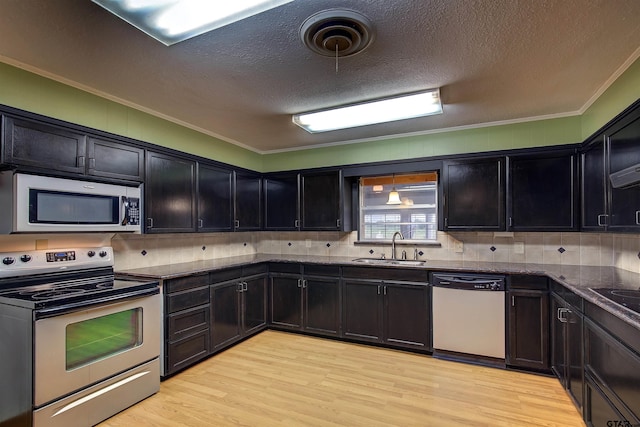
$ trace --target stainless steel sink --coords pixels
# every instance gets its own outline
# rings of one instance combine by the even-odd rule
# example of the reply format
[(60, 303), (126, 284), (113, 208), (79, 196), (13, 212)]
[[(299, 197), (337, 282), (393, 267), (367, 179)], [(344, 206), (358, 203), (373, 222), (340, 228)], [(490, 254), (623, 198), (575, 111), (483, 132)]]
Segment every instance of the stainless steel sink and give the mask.
[(421, 266), (427, 262), (423, 260), (413, 260), (393, 259), (371, 258), (357, 258), (352, 261), (368, 264), (381, 265), (389, 265), (412, 266)]

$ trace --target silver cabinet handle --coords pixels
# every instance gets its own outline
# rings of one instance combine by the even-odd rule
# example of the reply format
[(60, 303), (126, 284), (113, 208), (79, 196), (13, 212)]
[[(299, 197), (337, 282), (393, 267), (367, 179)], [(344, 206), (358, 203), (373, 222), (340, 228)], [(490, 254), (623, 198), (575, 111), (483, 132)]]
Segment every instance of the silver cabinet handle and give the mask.
[(298, 279), (297, 282), (297, 286), (298, 288), (302, 288), (302, 279)]
[(597, 218), (597, 222), (598, 226), (607, 226), (606, 221), (603, 221), (603, 219), (607, 219), (608, 217), (608, 215), (604, 214), (599, 214)]
[(513, 218), (511, 217), (509, 217), (508, 223), (509, 227), (512, 227), (513, 225)]
[(239, 220), (235, 220), (234, 222), (234, 226), (235, 228), (239, 228), (240, 226), (240, 222)]
[(246, 282), (244, 282), (242, 283), (243, 287), (243, 292), (247, 292), (248, 290), (248, 283)]
[(237, 283), (236, 290), (239, 294), (240, 293), (243, 291), (243, 284), (244, 283), (241, 282)]
[(152, 229), (154, 225), (153, 224), (153, 218), (147, 218), (147, 228)]
[(198, 228), (203, 228), (203, 219), (198, 219)]
[(95, 169), (96, 161), (96, 159), (94, 158), (89, 158), (89, 169)]
[(514, 307), (515, 307), (515, 296), (512, 295), (511, 298), (511, 306)]
[(566, 308), (558, 308), (557, 311), (557, 319), (562, 323), (567, 323), (568, 321), (565, 315), (566, 314), (569, 312), (570, 312), (570, 310)]
[(640, 211), (636, 211), (635, 216), (636, 214), (636, 225), (640, 225)]
[(377, 287), (377, 294), (380, 295), (381, 293), (381, 287), (379, 284)]
[(79, 156), (78, 155), (77, 160), (78, 167), (85, 167), (85, 157), (83, 156)]
[(297, 218), (294, 222), (294, 226), (295, 228), (299, 228), (300, 226), (300, 222)]
[(386, 297), (387, 293), (387, 287), (385, 284), (383, 287), (383, 293)]
[(336, 224), (337, 224), (337, 228), (340, 228), (341, 224), (341, 220), (339, 219), (337, 219)]

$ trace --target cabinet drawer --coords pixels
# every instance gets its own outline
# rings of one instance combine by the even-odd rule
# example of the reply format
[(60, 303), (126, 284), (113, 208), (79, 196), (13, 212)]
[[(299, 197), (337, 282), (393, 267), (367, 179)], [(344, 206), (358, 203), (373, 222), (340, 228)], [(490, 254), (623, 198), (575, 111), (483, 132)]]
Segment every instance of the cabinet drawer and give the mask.
[(242, 268), (232, 268), (232, 269), (216, 271), (210, 274), (210, 283), (213, 284), (225, 282), (232, 280), (236, 280), (242, 277)]
[(207, 274), (202, 274), (200, 275), (188, 276), (179, 278), (166, 280), (164, 283), (164, 293), (170, 293), (177, 292), (198, 287), (208, 285), (209, 283), (209, 278)]
[(306, 264), (308, 265), (303, 265), (303, 274), (306, 275), (325, 276), (336, 277), (340, 277), (340, 266), (328, 265)]
[(301, 272), (300, 264), (296, 263), (273, 263), (269, 265), (269, 271), (273, 273), (287, 273), (299, 275)]
[(204, 305), (172, 314), (167, 317), (167, 339), (170, 341), (175, 341), (192, 334), (209, 328), (210, 320), (210, 305)]
[(167, 345), (167, 368), (168, 373), (172, 373), (178, 370), (188, 366), (196, 362), (205, 357), (209, 354), (210, 345), (209, 336), (209, 331), (208, 329), (184, 338), (180, 340)]
[(201, 305), (209, 304), (209, 286), (203, 286), (201, 287), (167, 295), (166, 300), (166, 313), (170, 314), (182, 310)]
[(548, 290), (548, 281), (547, 277), (543, 276), (527, 275), (510, 275), (508, 281), (509, 289), (517, 289), (540, 290)]

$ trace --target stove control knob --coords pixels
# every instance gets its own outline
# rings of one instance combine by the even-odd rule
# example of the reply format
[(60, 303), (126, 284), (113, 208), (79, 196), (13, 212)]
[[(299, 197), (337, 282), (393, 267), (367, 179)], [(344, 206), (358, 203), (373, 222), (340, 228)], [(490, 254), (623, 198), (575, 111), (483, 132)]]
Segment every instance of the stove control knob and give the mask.
[(28, 255), (29, 254), (25, 254), (21, 256), (20, 259), (22, 262), (26, 263), (32, 260), (32, 256)]
[(94, 257), (96, 253), (94, 252), (96, 251), (90, 250), (87, 254), (90, 258)]
[(8, 266), (9, 265), (13, 264), (15, 261), (15, 259), (11, 257), (4, 257), (2, 261), (3, 264)]
[(100, 251), (99, 254), (99, 256), (103, 258), (107, 256), (107, 252), (105, 251)]

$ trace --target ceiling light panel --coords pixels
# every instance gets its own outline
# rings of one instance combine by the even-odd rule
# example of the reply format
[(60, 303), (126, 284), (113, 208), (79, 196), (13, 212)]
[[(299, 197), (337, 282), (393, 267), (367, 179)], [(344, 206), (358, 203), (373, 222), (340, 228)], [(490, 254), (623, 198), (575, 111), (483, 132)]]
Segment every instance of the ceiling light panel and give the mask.
[(292, 118), (294, 123), (311, 133), (315, 133), (368, 125), (421, 117), (442, 113), (442, 106), (438, 88), (426, 91), (394, 97), (376, 100), (313, 112), (296, 114)]
[(92, 1), (159, 41), (168, 46), (204, 33), (291, 2), (294, 0), (243, 0), (223, 1), (201, 0), (92, 0)]

